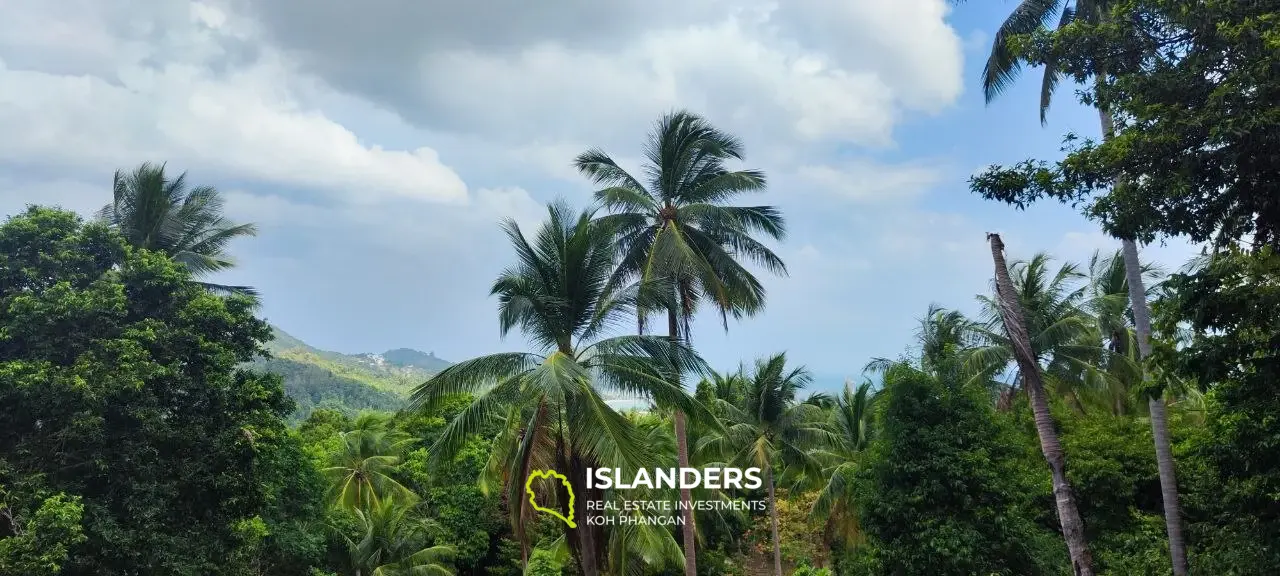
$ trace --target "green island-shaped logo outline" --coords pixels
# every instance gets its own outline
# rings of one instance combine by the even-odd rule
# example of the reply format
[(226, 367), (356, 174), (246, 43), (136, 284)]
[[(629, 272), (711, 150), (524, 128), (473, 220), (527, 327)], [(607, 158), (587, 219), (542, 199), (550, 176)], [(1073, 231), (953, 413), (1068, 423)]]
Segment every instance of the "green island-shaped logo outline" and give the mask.
[[(575, 522), (573, 521), (575, 496), (571, 485), (567, 477), (553, 470), (533, 470), (527, 478), (525, 489), (529, 497), (529, 501), (535, 511), (547, 513), (562, 520), (571, 528), (576, 528)], [(555, 510), (538, 505), (532, 486), (532, 482), (537, 478), (558, 478), (567, 490), (569, 497), (568, 507), (569, 509), (569, 515), (567, 518)]]

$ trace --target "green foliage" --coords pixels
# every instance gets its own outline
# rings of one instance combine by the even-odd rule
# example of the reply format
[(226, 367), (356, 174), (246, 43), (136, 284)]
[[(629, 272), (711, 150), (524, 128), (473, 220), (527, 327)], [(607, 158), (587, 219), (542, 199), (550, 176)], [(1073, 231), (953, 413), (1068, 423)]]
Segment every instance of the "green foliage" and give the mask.
[(563, 572), (563, 567), (561, 563), (557, 561), (554, 554), (550, 551), (542, 549), (535, 549), (532, 554), (524, 571), (524, 576), (560, 576)]
[(420, 574), (446, 576), (454, 572), (445, 565), (454, 555), (453, 547), (445, 545), (430, 545), (433, 522), (420, 515), (421, 509), (410, 503), (398, 502), (395, 496), (388, 495), (353, 511), (357, 521), (357, 530), (349, 536), (345, 536), (351, 569), (357, 573), (375, 576), (406, 576)]
[[(1221, 245), (1250, 236), (1255, 245), (1280, 243), (1280, 205), (1275, 204), (1272, 183), (1280, 179), (1280, 118), (1272, 104), (1280, 98), (1280, 80), (1274, 72), (1280, 33), (1275, 0), (1247, 2), (1232, 0), (1134, 0), (1113, 3), (1114, 10), (1102, 24), (1079, 22), (1053, 34), (1040, 34), (1019, 44), (1019, 56), (1032, 63), (1055, 62), (1061, 72), (1081, 80), (1105, 69), (1094, 92), (1084, 92), (1084, 102), (1107, 109), (1117, 119), (1116, 136), (1100, 143), (1068, 136), (1067, 158), (1055, 163), (1028, 160), (1011, 167), (994, 167), (970, 180), (972, 189), (986, 197), (1024, 206), (1043, 196), (1077, 204), (1113, 234), (1150, 240), (1157, 236), (1186, 235), (1199, 243), (1217, 238)], [(1133, 176), (1112, 191), (1112, 184), (1127, 176)]]
[(1034, 465), (1034, 456), (1026, 447), (1031, 443), (997, 418), (987, 399), (951, 382), (945, 382), (901, 363), (890, 368), (885, 375), (883, 429), (869, 450), (857, 480), (859, 518), (868, 537), (868, 548), (856, 563), (876, 573), (958, 575), (985, 574), (1049, 575), (1064, 559), (1060, 541), (1051, 530), (1034, 522), (1033, 497), (1048, 492), (1048, 482)]
[(485, 495), (475, 483), (489, 459), (491, 440), (475, 437), (448, 463), (431, 467), (426, 449), (415, 450), (408, 455), (400, 472), (422, 497), (422, 505), (430, 511), (438, 526), (437, 539), (452, 544), (456, 550), (455, 564), (460, 568), (483, 572), (492, 564), (501, 564), (506, 562), (494, 549), (500, 536), (507, 535), (505, 514), (497, 498)]
[(267, 530), (254, 563), (268, 573), (281, 576), (306, 574), (312, 566), (322, 562), (326, 543), (325, 533), (317, 528), (323, 524), (326, 483), (312, 457), (307, 451), (302, 438), (297, 432), (289, 432), (280, 438), (280, 450), (261, 453), (258, 466), (262, 472), (261, 487), (265, 504), (259, 519), (263, 521)]
[(827, 568), (816, 568), (806, 564), (801, 564), (790, 576), (833, 576), (831, 570)]
[[(715, 405), (725, 423), (725, 431), (707, 434), (697, 442), (698, 455), (704, 459), (717, 458), (733, 466), (758, 468), (763, 471), (765, 487), (767, 491), (770, 519), (777, 518), (785, 511), (802, 525), (809, 523), (812, 501), (801, 510), (790, 507), (774, 495), (778, 481), (774, 463), (782, 464), (782, 472), (792, 471), (800, 476), (819, 476), (823, 466), (814, 456), (815, 450), (834, 444), (825, 427), (828, 417), (821, 407), (827, 400), (822, 396), (813, 396), (802, 402), (797, 401), (798, 394), (811, 380), (810, 374), (802, 367), (787, 368), (785, 352), (758, 361), (753, 372), (741, 375), (736, 382), (718, 389), (741, 401), (737, 406), (726, 399), (716, 398)], [(770, 522), (769, 536), (774, 564), (779, 566), (784, 557), (781, 532), (774, 536)], [(806, 545), (812, 543), (808, 538), (789, 542), (791, 556), (807, 554)]]
[(817, 404), (808, 401), (798, 402), (798, 395), (813, 379), (804, 367), (787, 368), (785, 352), (758, 361), (753, 372), (744, 376), (745, 393), (740, 396), (742, 403), (734, 406), (728, 399), (716, 398), (714, 405), (726, 424), (724, 433), (706, 435), (698, 444), (698, 452), (711, 457), (725, 457), (734, 465), (759, 467), (763, 470), (770, 469), (776, 459), (793, 468), (815, 470), (820, 466), (811, 455), (826, 437), (822, 428), (827, 416)]
[[(1163, 522), (1161, 494), (1149, 423), (1141, 420), (1116, 417), (1103, 413), (1086, 417), (1064, 418), (1060, 439), (1064, 449), (1071, 457), (1068, 475), (1076, 496), (1099, 574), (1123, 575), (1161, 573), (1169, 563)], [(1183, 429), (1174, 427), (1171, 431), (1176, 439), (1183, 435)]]
[(336, 409), (319, 409), (314, 411), (303, 421), (298, 425), (297, 432), (304, 444), (315, 456), (326, 459), (327, 455), (337, 451), (339, 445), (341, 433), (351, 429), (352, 421), (348, 415)]
[[(808, 376), (780, 355), (760, 361), (753, 373), (713, 374), (688, 346), (689, 321), (704, 302), (726, 319), (760, 312), (765, 291), (744, 263), (785, 274), (783, 262), (754, 237), (783, 238), (783, 219), (773, 206), (727, 206), (729, 199), (765, 188), (763, 173), (726, 167), (743, 159), (741, 143), (687, 111), (663, 117), (649, 141), (644, 182), (595, 149), (578, 156), (575, 165), (598, 185), (602, 218), (554, 204), (536, 237), (505, 225), (518, 261), (494, 282), (503, 334), (518, 327), (533, 350), (485, 356), (455, 365), (411, 349), (356, 356), (315, 349), (254, 317), (250, 289), (195, 282), (194, 277), (231, 266), (226, 243), (255, 229), (223, 220), (219, 195), (149, 164), (116, 176), (112, 203), (89, 225), (66, 211), (32, 208), (0, 224), (0, 576), (306, 576), (430, 574), (674, 574), (680, 555), (673, 528), (565, 528), (561, 522), (527, 510), (522, 479), (530, 467), (553, 467), (579, 481), (587, 468), (665, 465), (676, 459), (670, 409), (689, 414), (697, 465), (735, 464), (764, 467), (779, 538), (764, 514), (698, 512), (698, 575), (736, 575), (761, 562), (774, 543), (797, 576), (841, 574), (1056, 575), (1068, 570), (1044, 466), (1018, 382), (997, 382), (1011, 362), (998, 311), (989, 297), (979, 322), (934, 306), (921, 324), (919, 359), (871, 364), (885, 375), (881, 394), (866, 385), (835, 398), (796, 398)], [(1082, 98), (1115, 121), (1115, 135), (1098, 144), (1069, 135), (1066, 160), (994, 168), (970, 180), (975, 192), (1022, 207), (1043, 196), (1077, 204), (1113, 234), (1145, 240), (1178, 235), (1215, 242), (1212, 256), (1154, 291), (1158, 342), (1145, 367), (1136, 361), (1123, 260), (1096, 254), (1087, 274), (1039, 255), (1012, 267), (1035, 353), (1050, 387), (1069, 473), (1099, 575), (1166, 574), (1169, 561), (1151, 434), (1140, 400), (1165, 388), (1182, 501), (1195, 574), (1265, 575), (1280, 564), (1280, 387), (1280, 203), (1274, 202), (1280, 162), (1279, 2), (1136, 0), (1066, 3), (1025, 0), (995, 37), (983, 84), (988, 100), (1008, 86), (1023, 63), (1044, 64), (1041, 118), (1060, 77), (1098, 81)], [(665, 310), (683, 345), (655, 336), (610, 337), (617, 323)], [(605, 402), (619, 396), (644, 396), (660, 406), (653, 414), (619, 413)], [(692, 400), (677, 383), (690, 372), (708, 374)], [(701, 489), (698, 500), (765, 496)], [(674, 491), (640, 490), (627, 497), (676, 500)], [(619, 495), (576, 488), (580, 502)], [(408, 391), (415, 410), (391, 416)], [(550, 490), (543, 501), (567, 506), (565, 495)]]
[(1194, 335), (1170, 361), (1183, 375), (1213, 385), (1206, 397), (1206, 429), (1192, 438), (1187, 453), (1197, 473), (1201, 493), (1188, 498), (1189, 517), (1195, 521), (1190, 530), (1198, 542), (1193, 561), (1201, 573), (1240, 574), (1263, 574), (1265, 567), (1280, 565), (1280, 551), (1272, 543), (1280, 540), (1280, 513), (1275, 504), (1280, 488), (1280, 405), (1280, 360), (1276, 353), (1280, 344), (1280, 268), (1280, 257), (1268, 248), (1253, 253), (1233, 251), (1220, 255), (1199, 273), (1175, 276), (1171, 282), (1171, 297), (1159, 309), (1162, 324), (1188, 323)]
[[(796, 565), (805, 563), (824, 562), (828, 554), (828, 544), (825, 537), (823, 522), (812, 518), (810, 514), (816, 496), (815, 492), (787, 497), (779, 497), (777, 503), (780, 547), (783, 562), (788, 565)], [(758, 517), (756, 523), (743, 535), (747, 540), (755, 542), (758, 550), (771, 550), (770, 533), (770, 519), (766, 514)]]
[(40, 482), (47, 491), (81, 498), (85, 542), (73, 549), (62, 573), (107, 576), (145, 571), (159, 576), (221, 574), (238, 540), (233, 528), (240, 520), (265, 515), (274, 473), (264, 464), (290, 448), (282, 417), (293, 409), (275, 377), (235, 370), (257, 353), (270, 331), (252, 315), (253, 302), (243, 297), (220, 298), (190, 281), (189, 273), (162, 254), (130, 249), (119, 235), (100, 224), (84, 224), (72, 213), (34, 207), (0, 225), (0, 423), (0, 455), (15, 478)]
[[(29, 520), (24, 519), (24, 514), (4, 501), (0, 501), (0, 576), (54, 576), (59, 574), (68, 557), (69, 550), (85, 540), (82, 528), (83, 507), (79, 498), (59, 493), (43, 500)], [(0, 485), (0, 496), (5, 493)]]
[(398, 394), (403, 394), (435, 373), (448, 366), (448, 362), (428, 354), (409, 349), (399, 349), (384, 352), (380, 363), (373, 354), (346, 354), (318, 349), (289, 334), (278, 327), (272, 326), (273, 339), (266, 346), (273, 358), (289, 360), (318, 367), (339, 377), (358, 381), (377, 389)]
[[(722, 548), (711, 548), (708, 543), (698, 547), (697, 576), (745, 576), (746, 572), (742, 563), (736, 562), (733, 554), (726, 553)], [(700, 533), (703, 531), (700, 525)]]

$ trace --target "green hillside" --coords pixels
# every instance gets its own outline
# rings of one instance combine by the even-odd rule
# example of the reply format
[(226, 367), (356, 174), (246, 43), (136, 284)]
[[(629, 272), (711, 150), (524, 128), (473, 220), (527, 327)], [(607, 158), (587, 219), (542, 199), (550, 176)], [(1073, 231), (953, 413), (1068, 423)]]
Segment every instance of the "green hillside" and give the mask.
[(249, 364), (254, 369), (280, 375), (283, 379), (286, 393), (298, 403), (294, 419), (304, 418), (318, 407), (334, 408), (350, 414), (364, 410), (394, 410), (403, 405), (405, 396), (416, 386), (451, 364), (431, 354), (405, 348), (395, 349), (382, 354), (346, 354), (315, 348), (273, 325), (274, 339), (266, 346), (272, 358), (260, 358)]
[(296, 422), (303, 420), (314, 410), (320, 408), (335, 409), (343, 413), (352, 414), (367, 410), (392, 411), (403, 405), (403, 397), (393, 393), (375, 388), (363, 382), (342, 376), (316, 364), (281, 358), (262, 358), (249, 364), (255, 370), (282, 376), (285, 393), (296, 402), (296, 409), (290, 420)]

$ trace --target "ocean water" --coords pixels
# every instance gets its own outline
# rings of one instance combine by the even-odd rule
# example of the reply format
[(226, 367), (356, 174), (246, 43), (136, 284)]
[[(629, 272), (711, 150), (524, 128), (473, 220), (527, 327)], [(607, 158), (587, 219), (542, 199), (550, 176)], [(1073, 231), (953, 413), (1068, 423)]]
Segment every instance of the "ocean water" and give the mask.
[(649, 401), (642, 399), (633, 399), (623, 398), (621, 399), (615, 399), (606, 401), (607, 404), (614, 409), (619, 411), (636, 410), (645, 411), (649, 409), (650, 405)]
[[(847, 376), (826, 374), (822, 375), (815, 374), (811, 381), (799, 395), (800, 400), (814, 393), (825, 393), (832, 396), (837, 396), (844, 388), (847, 381), (855, 386), (863, 381), (864, 377), (860, 375), (856, 376)], [(635, 410), (647, 411), (650, 407), (649, 401), (643, 399), (623, 398), (615, 398), (605, 402), (610, 406), (618, 411)], [(878, 381), (878, 378), (872, 378), (873, 382)]]

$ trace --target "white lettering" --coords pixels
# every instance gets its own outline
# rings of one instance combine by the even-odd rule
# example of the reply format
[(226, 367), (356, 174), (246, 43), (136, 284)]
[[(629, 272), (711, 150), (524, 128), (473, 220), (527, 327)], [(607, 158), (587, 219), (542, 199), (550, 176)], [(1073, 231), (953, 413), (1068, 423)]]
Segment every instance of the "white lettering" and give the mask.
[(708, 489), (720, 489), (720, 476), (723, 469), (717, 468), (708, 468), (704, 470), (703, 481), (703, 488)]
[(743, 473), (741, 469), (737, 468), (726, 468), (724, 471), (724, 489), (741, 489), (742, 487), (741, 481)]
[[(694, 468), (682, 468), (680, 471), (680, 484), (679, 488), (684, 489), (698, 488), (701, 480), (701, 475), (698, 469)], [(690, 474), (692, 474), (692, 478), (690, 479)]]
[(594, 471), (598, 482), (597, 487), (601, 489), (609, 489), (613, 487), (613, 479), (609, 473), (609, 469), (604, 468), (594, 469)]
[(660, 489), (665, 488), (669, 489), (676, 487), (676, 478), (678, 474), (677, 469), (671, 468), (667, 468), (665, 469), (656, 469), (656, 488)]
[(643, 486), (649, 488), (653, 488), (653, 483), (647, 470), (645, 469), (638, 469), (634, 480), (631, 486), (634, 487), (639, 487)]

